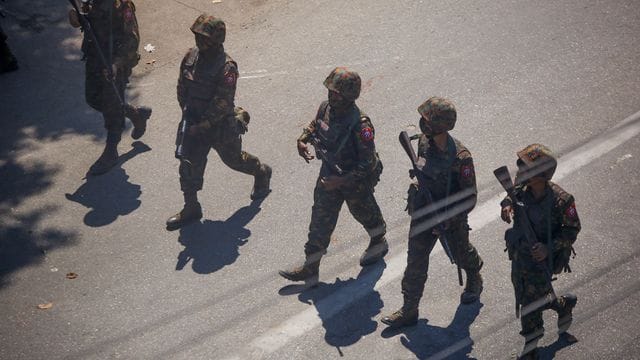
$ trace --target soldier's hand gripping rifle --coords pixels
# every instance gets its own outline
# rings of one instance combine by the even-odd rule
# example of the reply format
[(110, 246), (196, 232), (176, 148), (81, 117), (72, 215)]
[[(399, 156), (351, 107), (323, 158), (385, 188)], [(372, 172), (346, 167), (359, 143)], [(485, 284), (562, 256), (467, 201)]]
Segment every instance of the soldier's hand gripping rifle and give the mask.
[(182, 116), (181, 121), (179, 125), (177, 134), (176, 139), (176, 143), (175, 158), (190, 164), (192, 163), (188, 160), (189, 150), (188, 152), (189, 136), (189, 130), (193, 123), (189, 114), (187, 107), (185, 106), (182, 111)]
[(77, 14), (79, 19), (82, 31), (86, 34), (94, 45), (100, 60), (106, 71), (109, 83), (110, 83), (118, 101), (123, 109), (126, 105), (121, 95), (115, 82), (112, 66), (105, 56), (105, 55), (101, 48), (97, 38), (94, 32), (90, 21), (86, 15), (81, 12), (75, 0), (67, 0), (72, 6)]
[[(413, 167), (412, 171), (410, 172), (413, 178), (415, 176), (418, 180), (418, 193), (422, 195), (426, 198), (428, 204), (433, 204), (433, 198), (428, 186), (428, 181), (422, 170), (423, 165), (418, 163), (418, 159), (411, 143), (411, 139), (408, 135), (406, 131), (402, 131), (399, 135), (399, 141), (405, 151), (411, 160)], [(445, 252), (451, 263), (456, 265), (459, 285), (463, 287), (463, 282), (461, 268), (455, 261), (446, 235), (444, 222), (440, 222), (433, 227), (437, 231), (438, 238)]]
[[(494, 170), (494, 175), (504, 189), (511, 200), (511, 205), (514, 212), (514, 230), (518, 231), (517, 236), (517, 241), (524, 241), (524, 243), (530, 250), (540, 242), (532, 227), (531, 222), (527, 214), (526, 206), (519, 198), (512, 180), (507, 166), (502, 166)], [(552, 283), (552, 274), (549, 266), (548, 259), (550, 258), (552, 249), (547, 249), (548, 253), (546, 259), (536, 263), (537, 268), (543, 271), (554, 300), (556, 296)], [(519, 316), (519, 299), (516, 299), (516, 315)], [(519, 244), (511, 244), (507, 246), (516, 246)]]
[(325, 147), (315, 134), (312, 133), (309, 137), (309, 142), (314, 148), (317, 159), (318, 158), (325, 162), (334, 173), (340, 176), (342, 176), (344, 173), (340, 166), (338, 165), (333, 156)]

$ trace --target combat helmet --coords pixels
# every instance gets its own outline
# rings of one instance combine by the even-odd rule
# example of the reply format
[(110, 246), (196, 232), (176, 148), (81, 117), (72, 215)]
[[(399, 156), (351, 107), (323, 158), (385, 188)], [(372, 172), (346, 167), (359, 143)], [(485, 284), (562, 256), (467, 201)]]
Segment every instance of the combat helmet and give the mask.
[(532, 178), (538, 176), (543, 178), (547, 181), (551, 179), (557, 167), (557, 159), (550, 149), (543, 145), (534, 143), (517, 152), (518, 160), (517, 159), (518, 170), (516, 177), (516, 183), (523, 183)]
[(424, 120), (421, 120), (421, 129), (426, 133), (422, 123), (425, 121), (428, 126), (433, 134), (438, 134), (443, 132), (452, 130), (455, 126), (457, 115), (456, 108), (452, 102), (444, 98), (435, 96), (428, 99), (416, 109)]
[(361, 78), (357, 72), (351, 71), (344, 67), (336, 67), (324, 81), (324, 86), (328, 89), (336, 92), (349, 101), (354, 101), (359, 97), (361, 88)]
[(191, 27), (191, 31), (195, 34), (199, 34), (204, 36), (208, 38), (211, 42), (216, 43), (222, 44), (225, 40), (226, 32), (226, 26), (224, 22), (220, 19), (210, 15), (203, 13), (196, 19), (194, 23)]

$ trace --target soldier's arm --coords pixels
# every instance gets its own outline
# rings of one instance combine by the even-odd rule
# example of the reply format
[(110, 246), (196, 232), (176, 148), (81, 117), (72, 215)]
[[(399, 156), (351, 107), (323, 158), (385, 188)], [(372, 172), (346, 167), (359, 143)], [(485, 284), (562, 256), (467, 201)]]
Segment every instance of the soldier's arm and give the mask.
[[(137, 20), (135, 13), (135, 6), (131, 0), (122, 0), (120, 8), (114, 12), (114, 27), (113, 32), (114, 39), (113, 62), (120, 70), (131, 66), (137, 63), (138, 59), (138, 49), (140, 40)], [(115, 24), (120, 24), (117, 27)]]
[(323, 112), (327, 111), (328, 102), (326, 101), (319, 106), (315, 118), (311, 120), (307, 126), (303, 129), (302, 133), (297, 140), (297, 142), (308, 143), (310, 137), (316, 130), (316, 122), (320, 117), (324, 116)]
[(571, 247), (575, 241), (580, 230), (581, 230), (581, 226), (574, 199), (572, 195), (568, 195), (566, 199), (560, 201), (560, 216), (562, 217), (560, 229), (553, 235), (554, 251), (566, 249)]
[(239, 74), (236, 63), (232, 61), (228, 61), (224, 66), (222, 82), (219, 87), (217, 92), (203, 115), (209, 122), (212, 126), (217, 124), (230, 116), (234, 116), (234, 101), (237, 83), (237, 81)]
[(358, 161), (354, 169), (346, 174), (346, 177), (353, 181), (357, 181), (369, 176), (374, 169), (377, 163), (377, 159), (374, 140), (375, 136), (375, 131), (369, 118), (364, 117), (360, 119), (359, 127), (357, 124), (356, 142), (358, 157)]
[(191, 50), (189, 50), (185, 55), (182, 60), (179, 69), (179, 73), (177, 85), (177, 99), (182, 110), (183, 108), (184, 110), (185, 103), (186, 89), (182, 79), (182, 74), (184, 70), (184, 67), (185, 63), (189, 56)]
[(467, 213), (471, 211), (475, 206), (477, 202), (477, 189), (475, 171), (473, 160), (469, 151), (464, 150), (458, 154), (459, 160), (456, 165), (458, 167), (456, 170), (460, 187), (460, 195), (462, 196), (458, 203), (464, 206), (464, 212)]

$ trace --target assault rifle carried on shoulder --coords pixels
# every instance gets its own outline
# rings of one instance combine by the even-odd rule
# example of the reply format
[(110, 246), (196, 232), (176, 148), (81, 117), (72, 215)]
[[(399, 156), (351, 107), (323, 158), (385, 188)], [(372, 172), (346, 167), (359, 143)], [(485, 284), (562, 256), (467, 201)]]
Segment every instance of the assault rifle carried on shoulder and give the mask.
[[(433, 204), (433, 198), (429, 188), (429, 182), (422, 170), (423, 165), (418, 163), (418, 158), (410, 141), (416, 137), (409, 137), (406, 131), (402, 131), (399, 135), (399, 139), (400, 143), (412, 162), (413, 168), (411, 172), (412, 177), (416, 177), (418, 181), (418, 194), (423, 195), (426, 199), (428, 204)], [(446, 234), (444, 222), (441, 222), (434, 226), (440, 242), (445, 252), (451, 263), (456, 265), (459, 285), (463, 287), (463, 282), (461, 268), (456, 262), (451, 250)]]

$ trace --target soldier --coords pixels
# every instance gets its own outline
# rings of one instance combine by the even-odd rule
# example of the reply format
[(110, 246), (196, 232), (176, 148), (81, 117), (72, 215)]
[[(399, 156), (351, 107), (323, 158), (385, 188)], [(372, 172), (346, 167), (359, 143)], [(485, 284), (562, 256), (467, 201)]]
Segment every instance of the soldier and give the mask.
[[(466, 285), (461, 297), (461, 302), (467, 304), (477, 301), (483, 289), (483, 284), (480, 272), (483, 263), (477, 251), (469, 241), (468, 213), (474, 208), (477, 200), (477, 191), (473, 161), (469, 150), (460, 142), (447, 133), (454, 128), (456, 120), (456, 110), (453, 103), (446, 99), (432, 96), (417, 109), (421, 116), (419, 123), (422, 133), (419, 139), (418, 150), (418, 161), (426, 164), (421, 170), (430, 185), (421, 190), (416, 183), (410, 186), (407, 209), (412, 218), (409, 235), (407, 264), (402, 281), (403, 306), (397, 311), (380, 320), (393, 328), (416, 325), (418, 317), (418, 307), (428, 275), (429, 257), (440, 235), (431, 210), (435, 207), (439, 209), (438, 213), (447, 215), (442, 227), (453, 258), (458, 266), (466, 271), (467, 279)], [(426, 191), (430, 192), (432, 204), (428, 203)]]
[[(138, 139), (145, 133), (147, 121), (151, 114), (151, 109), (147, 107), (136, 107), (124, 102), (126, 85), (134, 67), (138, 62), (140, 57), (138, 53), (139, 35), (134, 3), (130, 0), (83, 0), (81, 11), (85, 14), (79, 15), (75, 9), (69, 11), (69, 22), (74, 28), (82, 25), (79, 16), (85, 16), (89, 22), (98, 43), (85, 30), (82, 48), (86, 62), (85, 97), (89, 106), (102, 113), (107, 134), (105, 150), (90, 169), (88, 175), (101, 175), (117, 164), (118, 156), (117, 147), (125, 126), (125, 117), (130, 119), (134, 127), (131, 135), (133, 139)], [(108, 65), (103, 62), (100, 53), (101, 51)], [(111, 66), (111, 77), (106, 67)]]
[(298, 153), (307, 162), (313, 158), (306, 144), (311, 142), (316, 148), (316, 156), (322, 157), (322, 165), (314, 192), (314, 201), (308, 235), (304, 250), (306, 259), (303, 265), (290, 270), (279, 271), (280, 276), (292, 281), (306, 281), (311, 285), (317, 284), (320, 259), (326, 252), (342, 206), (345, 201), (351, 213), (358, 222), (362, 224), (370, 237), (369, 245), (360, 258), (360, 265), (364, 266), (372, 264), (383, 258), (388, 251), (388, 244), (385, 238), (386, 225), (374, 196), (374, 188), (382, 171), (382, 164), (375, 150), (374, 138), (375, 134), (370, 118), (358, 108), (354, 101), (360, 96), (361, 80), (358, 74), (343, 67), (336, 67), (325, 80), (324, 84), (328, 91), (328, 101), (324, 101), (320, 106), (315, 117), (303, 131), (297, 142)]
[[(18, 69), (18, 64), (17, 60), (13, 54), (8, 46), (7, 42), (7, 37), (0, 25), (0, 73), (10, 72)], [(0, 17), (2, 14), (0, 11)]]
[(566, 334), (566, 339), (570, 342), (578, 341), (566, 331), (572, 322), (572, 311), (577, 302), (577, 297), (572, 294), (556, 297), (551, 284), (551, 272), (557, 274), (563, 271), (571, 271), (568, 263), (573, 250), (573, 245), (581, 228), (573, 196), (551, 181), (558, 162), (551, 151), (543, 145), (533, 143), (517, 153), (518, 158), (517, 162), (518, 170), (515, 180), (515, 200), (508, 196), (501, 202), (501, 219), (509, 224), (514, 216), (514, 201), (518, 202), (525, 211), (537, 242), (533, 245), (521, 240), (524, 230), (520, 224), (519, 213), (515, 212), (514, 227), (506, 232), (507, 249), (512, 263), (511, 277), (515, 292), (517, 312), (521, 313), (522, 336), (526, 339), (521, 359), (537, 359), (537, 342), (544, 335), (542, 311), (546, 309), (552, 309), (558, 313), (558, 331), (561, 336)]
[(190, 28), (195, 36), (196, 47), (190, 49), (182, 60), (177, 88), (177, 98), (185, 116), (195, 123), (188, 128), (188, 154), (181, 160), (179, 169), (181, 189), (184, 195), (184, 207), (182, 211), (168, 219), (166, 223), (168, 230), (175, 230), (189, 223), (202, 218), (201, 206), (197, 199), (197, 191), (202, 189), (207, 156), (211, 148), (215, 149), (224, 163), (234, 170), (254, 176), (254, 184), (250, 199), (256, 200), (266, 197), (270, 192), (271, 167), (260, 162), (258, 158), (242, 150), (242, 142), (241, 135), (246, 132), (249, 119), (249, 114), (241, 108), (233, 106), (237, 82), (239, 75), (237, 64), (225, 53), (223, 45), (226, 34), (226, 27), (223, 21), (213, 16), (201, 14)]

